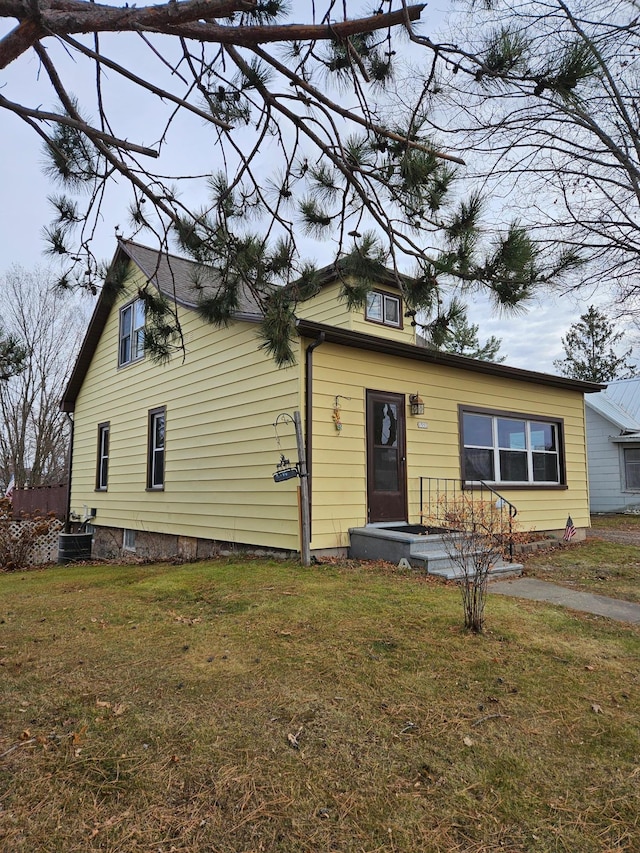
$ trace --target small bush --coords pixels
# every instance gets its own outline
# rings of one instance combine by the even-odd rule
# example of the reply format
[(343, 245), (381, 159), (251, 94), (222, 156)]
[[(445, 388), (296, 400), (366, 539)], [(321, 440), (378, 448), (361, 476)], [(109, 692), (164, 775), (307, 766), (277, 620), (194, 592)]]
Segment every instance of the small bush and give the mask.
[(516, 523), (510, 515), (507, 507), (486, 499), (476, 500), (472, 493), (453, 496), (442, 496), (438, 510), (438, 521), (445, 526), (442, 533), (446, 550), (450, 558), (461, 571), (461, 586), (465, 628), (479, 634), (483, 631), (487, 581), (490, 570), (499, 559), (507, 557), (516, 540), (522, 540), (523, 536), (516, 528)]

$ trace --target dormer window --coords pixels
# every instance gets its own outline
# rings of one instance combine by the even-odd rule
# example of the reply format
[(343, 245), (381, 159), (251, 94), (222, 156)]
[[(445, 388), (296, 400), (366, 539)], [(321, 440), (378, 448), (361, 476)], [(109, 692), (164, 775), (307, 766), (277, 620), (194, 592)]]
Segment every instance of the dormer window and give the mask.
[(368, 294), (365, 312), (365, 319), (368, 321), (396, 328), (402, 328), (402, 319), (401, 301), (400, 297), (391, 294), (384, 291), (373, 290)]
[(142, 299), (138, 299), (123, 307), (120, 312), (119, 349), (119, 357), (118, 364), (122, 366), (140, 359), (144, 356), (144, 341), (145, 307)]

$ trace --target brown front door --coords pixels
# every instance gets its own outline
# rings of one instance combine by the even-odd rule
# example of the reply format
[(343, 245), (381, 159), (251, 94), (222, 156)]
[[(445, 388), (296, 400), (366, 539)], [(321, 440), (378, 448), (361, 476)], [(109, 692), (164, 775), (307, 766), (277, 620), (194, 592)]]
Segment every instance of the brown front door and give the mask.
[(367, 391), (367, 470), (368, 522), (407, 521), (405, 416), (405, 399), (403, 395), (383, 392)]

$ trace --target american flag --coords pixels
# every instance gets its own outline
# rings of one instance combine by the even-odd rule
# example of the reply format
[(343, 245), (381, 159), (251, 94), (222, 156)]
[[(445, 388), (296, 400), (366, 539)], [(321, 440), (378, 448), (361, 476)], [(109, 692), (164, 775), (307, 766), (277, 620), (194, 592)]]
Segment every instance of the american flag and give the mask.
[(13, 474), (10, 479), (9, 483), (6, 489), (4, 497), (12, 500), (13, 494), (15, 490), (15, 478)]
[(564, 541), (570, 541), (576, 533), (576, 529), (571, 516), (568, 516), (563, 538)]

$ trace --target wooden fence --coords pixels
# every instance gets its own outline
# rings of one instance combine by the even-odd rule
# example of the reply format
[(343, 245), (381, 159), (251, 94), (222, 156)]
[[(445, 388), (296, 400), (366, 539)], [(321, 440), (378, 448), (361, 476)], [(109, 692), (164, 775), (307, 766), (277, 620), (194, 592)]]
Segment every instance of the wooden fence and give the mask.
[(20, 519), (33, 514), (43, 515), (52, 514), (57, 518), (61, 520), (65, 519), (67, 500), (67, 483), (31, 488), (24, 488), (16, 489), (13, 494), (13, 519)]

